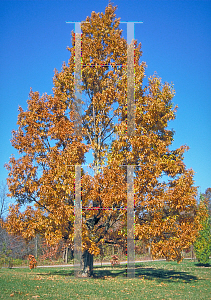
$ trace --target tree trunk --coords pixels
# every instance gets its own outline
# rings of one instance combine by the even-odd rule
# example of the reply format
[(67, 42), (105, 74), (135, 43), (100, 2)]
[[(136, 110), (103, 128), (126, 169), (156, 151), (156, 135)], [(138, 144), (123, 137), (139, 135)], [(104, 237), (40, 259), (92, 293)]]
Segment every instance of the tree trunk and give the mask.
[(65, 258), (65, 262), (67, 265), (68, 261), (68, 253), (69, 247), (67, 245), (66, 249)]
[(62, 257), (64, 263), (65, 261), (65, 247), (62, 252)]
[(150, 258), (151, 260), (152, 258), (151, 249), (151, 245), (152, 241), (150, 238), (150, 244), (148, 248), (148, 254)]
[(93, 276), (93, 255), (88, 252), (88, 250), (85, 250), (82, 255), (82, 262), (83, 268), (82, 273), (82, 277), (89, 277)]
[(36, 234), (35, 239), (35, 257), (37, 260), (38, 256), (38, 237)]
[(149, 246), (148, 249), (148, 254), (151, 258), (151, 246)]
[(63, 260), (67, 265), (68, 261), (68, 254), (69, 246), (65, 246), (63, 252)]
[(195, 263), (195, 261), (194, 248), (193, 243), (191, 246), (191, 259), (194, 260)]

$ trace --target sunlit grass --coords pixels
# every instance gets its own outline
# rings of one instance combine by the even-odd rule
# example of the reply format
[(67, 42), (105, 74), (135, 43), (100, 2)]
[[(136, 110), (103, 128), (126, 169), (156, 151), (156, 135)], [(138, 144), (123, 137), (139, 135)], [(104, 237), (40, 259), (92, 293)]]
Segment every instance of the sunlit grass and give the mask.
[(0, 269), (0, 299), (11, 299), (12, 296), (15, 299), (68, 299), (193, 299), (211, 299), (211, 266), (207, 267), (199, 266), (194, 262), (185, 260), (181, 263), (160, 261), (140, 263), (136, 263), (136, 279), (127, 279), (125, 266), (114, 268), (107, 266), (102, 267), (98, 266), (94, 267), (95, 278), (76, 279), (73, 275), (73, 268), (69, 267), (64, 268), (38, 268), (33, 270), (25, 269)]

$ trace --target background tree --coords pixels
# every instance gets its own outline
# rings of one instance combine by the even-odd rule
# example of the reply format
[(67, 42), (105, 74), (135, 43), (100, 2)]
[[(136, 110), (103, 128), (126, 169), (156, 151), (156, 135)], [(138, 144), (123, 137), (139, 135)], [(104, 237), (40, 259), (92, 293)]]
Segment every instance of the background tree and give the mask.
[[(68, 244), (73, 242), (74, 208), (74, 165), (85, 163), (85, 152), (92, 150), (94, 159), (92, 166), (99, 168), (94, 177), (82, 168), (82, 207), (98, 206), (99, 210), (83, 210), (82, 242), (83, 246), (84, 274), (92, 275), (93, 255), (99, 254), (102, 243), (126, 244), (127, 215), (125, 210), (116, 210), (127, 206), (127, 177), (125, 165), (136, 165), (134, 177), (135, 193), (135, 236), (150, 246), (153, 257), (164, 257), (181, 261), (181, 250), (193, 243), (198, 229), (198, 218), (196, 214), (196, 189), (193, 185), (193, 170), (187, 170), (183, 161), (185, 151), (189, 147), (183, 146), (174, 150), (169, 149), (173, 141), (173, 130), (168, 130), (168, 122), (175, 118), (176, 110), (172, 103), (174, 92), (173, 87), (167, 83), (162, 84), (160, 78), (155, 74), (149, 78), (147, 86), (143, 85), (146, 63), (140, 61), (141, 53), (141, 44), (134, 43), (135, 91), (135, 136), (127, 136), (127, 68), (122, 65), (127, 63), (127, 42), (122, 36), (122, 32), (119, 28), (119, 19), (115, 18), (115, 8), (110, 3), (102, 14), (92, 12), (91, 17), (86, 18), (87, 23), (82, 23), (82, 90), (84, 94), (81, 137), (74, 132), (75, 107), (74, 86), (74, 48), (75, 44), (74, 33), (72, 33), (72, 47), (68, 47), (70, 57), (67, 66), (64, 62), (61, 72), (55, 71), (53, 95), (41, 95), (37, 92), (30, 91), (27, 111), (19, 107), (18, 130), (13, 132), (12, 145), (20, 153), (20, 158), (16, 159), (12, 156), (6, 167), (9, 172), (7, 181), (11, 197), (15, 198), (18, 204), (11, 206), (5, 227), (10, 233), (22, 235), (26, 239), (31, 239), (38, 233), (44, 236), (50, 245), (56, 244), (62, 239)], [(29, 204), (24, 212), (20, 211), (21, 206)], [(114, 230), (115, 226), (121, 220), (121, 228)], [(162, 178), (166, 174), (170, 180), (166, 182)], [(89, 273), (86, 263), (89, 256)], [(120, 65), (107, 66), (113, 62)], [(109, 210), (104, 208), (114, 208)]]
[(204, 264), (208, 264), (209, 262), (209, 257), (211, 254), (211, 219), (209, 215), (208, 210), (207, 204), (205, 200), (205, 198), (203, 194), (201, 194), (200, 197), (200, 203), (199, 205), (201, 213), (200, 218), (201, 229), (194, 244), (194, 248), (196, 256), (197, 259), (199, 263)]
[(7, 184), (3, 182), (2, 181), (0, 188), (0, 219), (4, 219), (3, 218), (5, 214), (8, 210), (8, 206), (7, 189)]
[(204, 200), (207, 206), (209, 215), (211, 219), (211, 188), (207, 188), (204, 194), (201, 194), (204, 196)]
[(11, 261), (11, 250), (9, 246), (8, 239), (9, 241), (9, 235), (3, 227), (2, 225), (3, 223), (4, 216), (8, 209), (7, 202), (6, 189), (7, 191), (7, 184), (2, 181), (0, 188), (0, 266), (7, 263), (9, 264)]
[(29, 241), (25, 241), (22, 236), (14, 235), (10, 234), (4, 229), (4, 225), (0, 227), (0, 256), (2, 264), (5, 264), (10, 262), (14, 265), (19, 265), (25, 263), (25, 261), (28, 257), (28, 255), (33, 254), (36, 258), (40, 256), (38, 255), (43, 253), (42, 248), (40, 243), (40, 239), (37, 240), (37, 248), (36, 245), (36, 237), (32, 239)]

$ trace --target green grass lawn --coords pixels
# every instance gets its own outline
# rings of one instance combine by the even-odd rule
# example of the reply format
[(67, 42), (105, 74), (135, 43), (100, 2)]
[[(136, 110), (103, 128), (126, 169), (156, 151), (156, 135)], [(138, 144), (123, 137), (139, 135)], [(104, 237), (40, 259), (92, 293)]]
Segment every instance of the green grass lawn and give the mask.
[(109, 266), (94, 266), (95, 278), (74, 278), (73, 268), (39, 268), (32, 270), (22, 268), (20, 269), (10, 269), (4, 268), (0, 269), (0, 299), (58, 299), (135, 299), (190, 299), (194, 300), (205, 299), (211, 299), (211, 264), (207, 267), (200, 266), (193, 262), (185, 259), (182, 263), (159, 261), (152, 262), (136, 263), (136, 279), (130, 279), (126, 278), (126, 270), (124, 265), (113, 269)]

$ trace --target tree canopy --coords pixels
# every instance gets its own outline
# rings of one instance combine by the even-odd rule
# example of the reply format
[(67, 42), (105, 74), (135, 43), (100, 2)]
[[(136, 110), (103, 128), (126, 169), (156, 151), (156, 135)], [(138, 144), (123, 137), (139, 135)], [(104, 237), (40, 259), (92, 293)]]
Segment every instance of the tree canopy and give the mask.
[[(175, 92), (171, 84), (162, 82), (156, 73), (149, 78), (146, 86), (144, 83), (146, 63), (140, 61), (142, 53), (140, 44), (135, 39), (134, 46), (135, 95), (135, 135), (127, 136), (127, 67), (127, 42), (122, 36), (122, 32), (119, 28), (120, 19), (115, 18), (115, 8), (110, 3), (103, 14), (92, 12), (91, 17), (86, 18), (86, 23), (81, 23), (82, 37), (82, 74), (83, 110), (81, 135), (77, 135), (74, 130), (75, 107), (74, 84), (74, 65), (75, 37), (72, 31), (72, 46), (68, 48), (70, 55), (68, 63), (64, 63), (60, 72), (56, 71), (53, 80), (53, 95), (40, 94), (31, 90), (27, 102), (28, 106), (26, 112), (19, 106), (18, 130), (12, 132), (12, 146), (18, 151), (20, 158), (11, 157), (6, 167), (8, 171), (7, 181), (10, 194), (17, 202), (11, 207), (5, 225), (9, 232), (22, 235), (26, 240), (34, 237), (38, 232), (43, 235), (50, 244), (57, 244), (62, 238), (69, 243), (73, 242), (74, 230), (74, 186), (75, 172), (74, 165), (86, 164), (85, 155), (90, 149), (93, 153), (93, 166), (99, 166), (98, 171), (93, 176), (82, 167), (81, 187), (83, 207), (99, 207), (99, 210), (83, 210), (82, 215), (83, 219), (82, 234), (83, 249), (94, 255), (99, 253), (99, 245), (106, 242), (126, 243), (126, 233), (127, 211), (122, 209), (127, 206), (127, 187), (126, 170), (122, 165), (135, 165), (134, 179), (135, 223), (135, 238), (150, 243), (153, 257), (163, 257), (180, 261), (182, 250), (192, 244), (198, 231), (198, 223), (196, 199), (197, 189), (194, 185), (194, 170), (188, 170), (184, 163), (184, 152), (189, 148), (185, 145), (170, 151), (173, 141), (174, 131), (168, 128), (169, 122), (175, 119), (177, 107), (171, 103)], [(163, 179), (164, 175), (168, 176), (168, 181)], [(28, 205), (22, 212), (21, 207)]]

